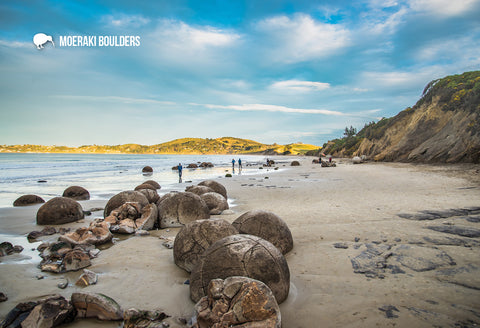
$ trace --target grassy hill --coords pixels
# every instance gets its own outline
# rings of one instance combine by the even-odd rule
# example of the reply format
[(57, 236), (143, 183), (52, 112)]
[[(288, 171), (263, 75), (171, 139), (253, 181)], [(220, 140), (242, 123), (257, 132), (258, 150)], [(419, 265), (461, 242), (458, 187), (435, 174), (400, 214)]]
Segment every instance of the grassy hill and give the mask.
[(278, 154), (293, 155), (304, 154), (309, 151), (314, 150), (318, 150), (320, 147), (313, 145), (298, 143), (283, 145), (271, 144), (273, 145), (263, 144), (252, 140), (229, 137), (223, 137), (214, 139), (205, 138), (185, 138), (177, 139), (163, 143), (149, 146), (136, 144), (112, 145), (86, 145), (78, 147), (54, 146), (30, 145), (6, 145), (0, 146), (0, 153), (24, 153), (28, 152), (47, 153), (107, 153), (140, 154), (267, 154), (271, 155)]

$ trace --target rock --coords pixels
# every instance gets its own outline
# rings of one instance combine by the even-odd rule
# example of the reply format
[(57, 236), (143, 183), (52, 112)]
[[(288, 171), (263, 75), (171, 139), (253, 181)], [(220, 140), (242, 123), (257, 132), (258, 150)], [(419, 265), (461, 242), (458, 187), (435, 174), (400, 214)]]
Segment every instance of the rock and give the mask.
[(96, 318), (100, 320), (110, 320), (114, 321), (119, 320), (123, 320), (123, 312), (119, 304), (111, 298), (103, 294), (97, 293), (84, 293), (81, 292), (77, 293), (72, 293), (71, 297), (71, 301), (77, 312), (77, 318)]
[(334, 243), (334, 245), (333, 246), (338, 249), (348, 249), (348, 244), (344, 242), (340, 242), (338, 243)]
[(235, 220), (232, 224), (241, 234), (248, 234), (260, 237), (275, 245), (284, 255), (293, 249), (293, 240), (292, 235), (286, 223), (282, 219), (272, 212), (261, 210), (252, 210), (243, 214)]
[(17, 304), (6, 316), (4, 320), (0, 323), (0, 327), (5, 328), (16, 327), (21, 327), (21, 324), (30, 313), (37, 304), (37, 302), (29, 301), (29, 302)]
[(222, 195), (226, 199), (228, 200), (226, 188), (221, 184), (213, 180), (206, 180), (201, 182), (197, 185), (204, 186), (206, 186), (212, 189), (216, 192)]
[(194, 163), (189, 163), (191, 164), (188, 164), (187, 168), (198, 168), (198, 165)]
[(36, 220), (37, 224), (42, 225), (56, 225), (73, 222), (80, 220), (84, 218), (84, 214), (81, 206), (79, 203), (72, 199), (64, 197), (55, 197), (44, 204), (40, 207), (37, 213)]
[(351, 260), (351, 263), (355, 274), (356, 273), (365, 274), (366, 277), (373, 278), (384, 278), (384, 273), (388, 270), (395, 271), (391, 273), (405, 273), (401, 270), (397, 270), (397, 267), (393, 266), (387, 267), (387, 259), (392, 255), (391, 251), (390, 253), (391, 247), (390, 245), (385, 245), (365, 244), (366, 250), (362, 252)]
[(321, 167), (336, 167), (336, 163), (332, 161), (333, 162), (322, 161), (321, 163)]
[(204, 168), (209, 168), (214, 167), (214, 164), (210, 162), (203, 162), (198, 166)]
[(27, 206), (41, 203), (45, 203), (45, 200), (38, 196), (29, 194), (30, 195), (24, 195), (16, 199), (13, 204), (14, 207)]
[(41, 254), (42, 260), (39, 266), (42, 271), (53, 272), (57, 273), (69, 271), (75, 271), (90, 265), (90, 253), (95, 247), (91, 245), (77, 245), (72, 250), (72, 246), (69, 242), (62, 241), (57, 242), (40, 247), (43, 249)]
[(148, 199), (141, 193), (137, 191), (123, 191), (112, 197), (107, 203), (104, 210), (104, 217), (108, 216), (112, 210), (116, 209), (121, 206), (127, 202), (137, 202), (143, 207), (149, 203)]
[(379, 311), (385, 312), (386, 317), (389, 318), (398, 318), (398, 315), (394, 314), (393, 311), (399, 312), (398, 308), (394, 307), (396, 306), (388, 305), (386, 305), (377, 309), (381, 310)]
[(87, 267), (91, 265), (90, 257), (89, 254), (77, 249), (75, 249), (71, 251), (67, 253), (66, 253), (63, 259), (63, 270), (61, 271), (77, 271), (83, 268)]
[(13, 253), (14, 252), (13, 247), (13, 245), (9, 242), (2, 242), (0, 245), (0, 257), (9, 255)]
[(64, 281), (63, 281), (57, 284), (57, 287), (61, 289), (66, 289), (68, 286), (69, 282), (70, 281), (66, 280)]
[(80, 186), (69, 186), (63, 193), (63, 197), (72, 198), (70, 199), (79, 200), (88, 200), (90, 199), (90, 195), (88, 191), (84, 188)]
[(154, 187), (156, 188), (154, 189), (161, 189), (161, 187), (159, 183), (153, 180), (148, 180), (142, 183), (144, 184), (148, 184)]
[(361, 158), (362, 157), (356, 156), (354, 158), (353, 156), (352, 163), (355, 164), (359, 164), (363, 162)]
[(212, 244), (204, 253), (201, 259), (192, 271), (190, 281), (190, 297), (194, 302), (198, 302), (200, 298), (207, 294), (209, 282), (213, 279), (219, 278), (223, 279), (233, 276), (244, 276), (259, 280), (265, 283), (272, 291), (278, 303), (283, 302), (288, 296), (290, 284), (290, 274), (287, 262), (280, 251), (271, 243), (259, 237), (248, 235), (232, 235), (221, 239)]
[(186, 224), (178, 233), (175, 239), (173, 247), (173, 254), (175, 264), (190, 273), (203, 253), (209, 246), (218, 240), (231, 235), (238, 234), (237, 230), (227, 221), (222, 219), (209, 219), (207, 220), (197, 220)]
[(189, 222), (197, 220), (206, 219), (210, 217), (208, 205), (198, 195), (188, 192), (171, 192), (162, 197), (157, 204), (158, 210), (159, 223), (161, 228), (174, 227), (182, 226)]
[(480, 289), (480, 267), (472, 263), (469, 263), (464, 266), (454, 267), (439, 269), (436, 273), (436, 278), (441, 281), (446, 282), (467, 288), (479, 291)]
[(480, 229), (473, 228), (469, 227), (463, 227), (454, 225), (454, 226), (449, 225), (447, 226), (444, 225), (440, 226), (429, 226), (425, 228), (427, 228), (436, 231), (446, 233), (453, 234), (465, 237), (473, 238), (480, 237)]
[(200, 196), (203, 194), (210, 192), (215, 192), (212, 188), (205, 186), (197, 185), (195, 186), (190, 186), (186, 187), (185, 191), (194, 193)]
[(134, 233), (138, 230), (151, 230), (157, 224), (158, 214), (157, 206), (154, 204), (148, 204), (142, 207), (139, 203), (128, 202), (111, 212), (111, 214), (104, 220), (110, 224), (110, 231), (117, 233), (130, 234)]
[(21, 323), (21, 328), (49, 328), (73, 321), (75, 313), (75, 311), (71, 303), (62, 296), (58, 295), (52, 295), (40, 300)]
[(54, 227), (46, 227), (40, 231), (34, 231), (30, 232), (27, 236), (28, 239), (36, 239), (42, 236), (51, 235), (52, 235), (58, 232), (56, 230)]
[(292, 161), (291, 164), (291, 166), (300, 166), (300, 163), (299, 162), (295, 160), (296, 161)]
[(138, 191), (139, 191), (143, 189), (147, 189), (156, 191), (157, 188), (156, 188), (150, 184), (144, 183), (140, 185), (139, 185), (133, 190)]
[(133, 308), (124, 311), (123, 315), (124, 323), (123, 328), (159, 328), (168, 327), (164, 321), (166, 319), (171, 316), (166, 314), (160, 309), (152, 311), (137, 310)]
[(456, 264), (450, 256), (445, 252), (434, 248), (409, 245), (400, 245), (392, 250), (392, 260), (396, 261), (405, 267), (417, 272), (431, 271), (441, 267), (451, 266)]
[(13, 252), (18, 253), (22, 252), (24, 249), (21, 245), (15, 245), (13, 248)]
[(153, 168), (149, 166), (145, 166), (144, 168), (143, 166), (142, 173), (153, 173)]
[(0, 302), (4, 302), (8, 300), (8, 299), (7, 295), (2, 292), (0, 292)]
[(156, 190), (146, 189), (142, 189), (138, 191), (143, 194), (151, 204), (155, 204), (159, 201), (160, 197), (157, 192)]
[(312, 162), (312, 164), (318, 164), (321, 162), (317, 159), (313, 159)]
[(87, 227), (82, 227), (77, 229), (73, 232), (65, 234), (59, 237), (59, 241), (64, 241), (74, 245), (85, 244), (98, 245), (106, 243), (112, 240), (113, 236), (109, 229), (109, 224), (100, 219), (96, 219)]
[(86, 287), (90, 285), (96, 284), (98, 280), (98, 276), (95, 272), (85, 269), (84, 269), (82, 274), (76, 282), (75, 285), (81, 287)]
[(196, 324), (192, 327), (197, 328), (222, 327), (281, 328), (281, 313), (277, 302), (272, 292), (268, 286), (262, 282), (257, 280), (245, 277), (234, 276), (224, 280), (220, 279), (214, 279), (209, 283), (207, 296), (202, 297), (195, 306)]
[(211, 215), (219, 215), (225, 210), (229, 209), (229, 206), (227, 201), (221, 194), (214, 192), (211, 192), (203, 194), (200, 197), (204, 200), (208, 207)]

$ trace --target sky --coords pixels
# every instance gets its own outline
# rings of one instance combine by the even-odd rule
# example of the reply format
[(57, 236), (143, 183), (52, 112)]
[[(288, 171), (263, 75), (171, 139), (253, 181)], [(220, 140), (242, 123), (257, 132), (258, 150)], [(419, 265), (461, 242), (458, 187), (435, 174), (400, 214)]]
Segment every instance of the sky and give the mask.
[[(31, 144), (76, 146), (93, 144), (112, 145), (131, 143), (151, 145), (183, 137), (216, 138), (226, 136), (250, 139), (265, 143), (285, 144), (299, 142), (321, 145), (329, 140), (342, 136), (346, 125), (361, 129), (366, 123), (395, 115), (402, 110), (415, 104), (427, 83), (441, 77), (480, 69), (480, 0), (443, 0), (273, 1), (145, 0), (61, 1), (3, 0), (0, 4), (0, 144)], [(59, 45), (61, 36), (139, 36), (140, 45), (127, 47), (69, 47)], [(36, 33), (50, 34), (55, 45), (48, 41), (40, 51), (32, 41)]]

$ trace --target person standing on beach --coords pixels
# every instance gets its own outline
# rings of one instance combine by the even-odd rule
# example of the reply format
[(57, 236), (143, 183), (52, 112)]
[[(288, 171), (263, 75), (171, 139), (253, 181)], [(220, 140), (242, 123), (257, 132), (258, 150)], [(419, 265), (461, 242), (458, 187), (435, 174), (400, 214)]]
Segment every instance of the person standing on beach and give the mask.
[(239, 157), (238, 162), (239, 170), (243, 169), (242, 168), (242, 162), (240, 158)]
[(235, 159), (232, 159), (232, 168), (234, 171), (235, 167)]
[(182, 172), (183, 168), (180, 162), (177, 167), (179, 176), (179, 183), (183, 182), (182, 181)]

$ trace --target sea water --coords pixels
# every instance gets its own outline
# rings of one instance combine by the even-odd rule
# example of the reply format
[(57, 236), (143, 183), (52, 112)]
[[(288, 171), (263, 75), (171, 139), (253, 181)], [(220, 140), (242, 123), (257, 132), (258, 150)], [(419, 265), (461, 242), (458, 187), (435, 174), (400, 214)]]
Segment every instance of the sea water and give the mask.
[[(225, 173), (236, 174), (257, 174), (263, 171), (258, 168), (266, 162), (267, 156), (259, 155), (144, 155), (116, 154), (70, 154), (28, 153), (0, 153), (0, 207), (11, 207), (15, 199), (23, 195), (30, 194), (38, 195), (47, 201), (55, 196), (62, 196), (64, 190), (69, 186), (78, 185), (88, 190), (92, 199), (108, 199), (117, 193), (126, 190), (132, 190), (146, 180), (155, 180), (162, 186), (161, 193), (174, 190), (183, 191), (188, 183), (197, 183), (201, 180), (225, 177)], [(187, 165), (191, 163), (197, 164), (201, 162), (210, 162), (214, 164), (213, 168), (186, 169)], [(178, 172), (171, 169), (180, 163), (184, 166), (182, 183), (179, 183)], [(153, 175), (142, 175), (142, 168), (147, 165), (153, 167)], [(238, 158), (242, 159), (242, 172), (238, 170)], [(235, 172), (232, 172), (232, 158), (236, 159)], [(289, 160), (284, 158), (285, 163)]]

